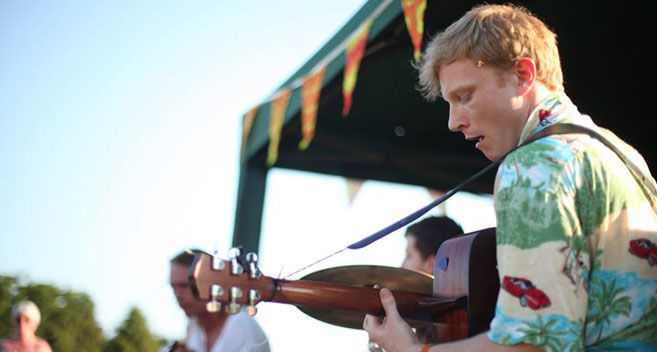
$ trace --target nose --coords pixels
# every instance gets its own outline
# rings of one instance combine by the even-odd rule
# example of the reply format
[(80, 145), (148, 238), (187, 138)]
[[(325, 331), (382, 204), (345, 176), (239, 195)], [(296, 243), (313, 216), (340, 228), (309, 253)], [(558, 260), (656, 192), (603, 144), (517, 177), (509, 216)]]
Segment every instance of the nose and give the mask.
[(448, 124), (449, 131), (456, 132), (463, 130), (467, 125), (467, 120), (461, 109), (456, 105), (450, 104)]

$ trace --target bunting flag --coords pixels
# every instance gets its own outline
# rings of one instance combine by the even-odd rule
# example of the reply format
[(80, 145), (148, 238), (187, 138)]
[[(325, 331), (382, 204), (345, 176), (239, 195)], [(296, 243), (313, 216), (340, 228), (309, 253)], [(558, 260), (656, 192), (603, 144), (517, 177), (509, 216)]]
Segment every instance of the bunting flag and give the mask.
[(361, 179), (357, 179), (347, 178), (347, 182), (348, 200), (348, 204), (351, 205), (357, 194), (361, 188), (364, 182), (365, 181)]
[(241, 151), (242, 155), (244, 153), (247, 142), (253, 123), (256, 113), (260, 105), (257, 105), (249, 110), (244, 116), (243, 121), (242, 142)]
[(420, 55), (424, 26), (424, 15), (426, 8), (426, 0), (401, 0), (405, 19), (405, 22), (414, 47), (414, 57), (416, 62), (420, 62)]
[(276, 162), (278, 155), (278, 150), (285, 113), (291, 93), (291, 89), (286, 89), (275, 98), (271, 102), (270, 127), (270, 141), (268, 150), (267, 163), (268, 166), (272, 166)]
[(343, 81), (343, 109), (342, 114), (345, 118), (349, 113), (352, 103), (352, 96), (356, 83), (359, 66), (365, 50), (372, 21), (368, 20), (361, 28), (357, 35), (356, 35), (347, 43), (346, 52), (346, 58)]
[[(446, 192), (441, 190), (437, 190), (432, 188), (427, 188), (427, 189), (432, 200), (432, 201), (438, 199), (438, 198), (443, 196)], [(444, 203), (439, 204), (437, 208), (438, 212), (441, 214), (446, 214), (446, 206), (447, 202), (442, 202)]]
[(308, 147), (315, 134), (316, 117), (318, 109), (320, 93), (325, 72), (325, 67), (322, 67), (321, 69), (305, 77), (302, 84), (302, 135), (303, 137), (299, 144), (299, 149), (304, 150)]

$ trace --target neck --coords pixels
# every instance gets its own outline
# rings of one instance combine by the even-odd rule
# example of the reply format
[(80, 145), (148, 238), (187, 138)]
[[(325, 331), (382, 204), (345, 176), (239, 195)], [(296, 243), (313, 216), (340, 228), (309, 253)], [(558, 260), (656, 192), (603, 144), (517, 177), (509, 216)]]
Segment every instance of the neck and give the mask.
[(27, 346), (33, 345), (36, 341), (37, 339), (35, 334), (33, 333), (25, 332), (21, 332), (19, 331), (16, 335), (16, 340), (20, 342), (22, 345)]
[(201, 326), (206, 332), (207, 335), (213, 332), (221, 331), (226, 320), (228, 316), (228, 314), (224, 312), (219, 313), (212, 313), (202, 314), (198, 316), (198, 321)]
[(526, 97), (525, 116), (525, 123), (531, 114), (541, 102), (551, 94), (554, 93), (551, 91), (540, 82), (536, 82), (533, 88), (528, 92)]

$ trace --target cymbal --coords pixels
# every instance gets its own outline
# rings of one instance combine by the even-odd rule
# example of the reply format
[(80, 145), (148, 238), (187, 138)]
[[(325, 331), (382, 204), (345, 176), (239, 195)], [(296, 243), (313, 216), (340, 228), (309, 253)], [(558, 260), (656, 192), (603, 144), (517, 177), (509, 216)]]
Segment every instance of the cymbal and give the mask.
[[(395, 290), (428, 294), (433, 294), (433, 276), (420, 272), (396, 267), (361, 265), (352, 265), (325, 269), (304, 276), (299, 280), (310, 281), (315, 281), (360, 287), (373, 287), (376, 283), (380, 286)], [(312, 317), (330, 324), (355, 329), (362, 329), (365, 314), (357, 312), (306, 307), (297, 307), (303, 312)], [(408, 321), (414, 327), (426, 325), (426, 322), (420, 322)]]

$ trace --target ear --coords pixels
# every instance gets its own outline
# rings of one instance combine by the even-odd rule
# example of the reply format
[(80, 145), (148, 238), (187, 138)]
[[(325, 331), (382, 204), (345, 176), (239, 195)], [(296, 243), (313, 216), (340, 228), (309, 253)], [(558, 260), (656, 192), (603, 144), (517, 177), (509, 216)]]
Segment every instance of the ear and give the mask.
[(517, 78), (517, 87), (519, 95), (526, 95), (534, 86), (536, 82), (536, 65), (533, 59), (529, 58), (521, 58), (516, 62), (515, 69), (515, 74)]
[(424, 271), (432, 275), (434, 275), (434, 268), (435, 264), (436, 256), (435, 254), (430, 254), (424, 262)]

